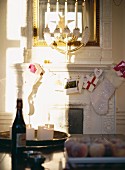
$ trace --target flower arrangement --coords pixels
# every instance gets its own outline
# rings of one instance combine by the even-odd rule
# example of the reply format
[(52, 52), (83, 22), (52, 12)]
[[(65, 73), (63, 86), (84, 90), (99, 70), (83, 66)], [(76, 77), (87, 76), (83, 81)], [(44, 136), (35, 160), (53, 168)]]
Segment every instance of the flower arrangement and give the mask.
[(41, 85), (41, 81), (42, 77), (45, 72), (44, 69), (40, 66), (41, 65), (36, 63), (34, 64), (30, 64), (29, 67), (29, 71), (34, 74), (33, 81), (33, 83), (31, 91), (28, 97), (29, 109), (29, 113), (28, 115), (30, 116), (34, 114), (34, 109), (35, 111), (34, 106), (34, 98), (40, 85)]
[(44, 74), (45, 73), (44, 69), (39, 65), (41, 64), (34, 63), (36, 64), (31, 64), (30, 63), (29, 68), (31, 72), (37, 74), (35, 75), (40, 75), (40, 76)]

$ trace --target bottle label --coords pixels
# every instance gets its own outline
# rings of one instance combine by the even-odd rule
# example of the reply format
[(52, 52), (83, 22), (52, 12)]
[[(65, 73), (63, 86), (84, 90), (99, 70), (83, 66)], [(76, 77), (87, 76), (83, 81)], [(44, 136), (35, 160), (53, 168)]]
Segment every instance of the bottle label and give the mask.
[(17, 145), (16, 143), (17, 147), (25, 147), (26, 145), (26, 134), (24, 133), (19, 133), (21, 134), (17, 134)]

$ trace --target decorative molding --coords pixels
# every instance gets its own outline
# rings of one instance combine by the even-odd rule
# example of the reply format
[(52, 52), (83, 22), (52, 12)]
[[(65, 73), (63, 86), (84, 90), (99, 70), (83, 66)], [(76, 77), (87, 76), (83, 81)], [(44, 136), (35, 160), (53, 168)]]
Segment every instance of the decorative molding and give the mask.
[(8, 131), (10, 126), (11, 126), (13, 122), (13, 117), (14, 119), (13, 114), (14, 113), (0, 112), (0, 127), (1, 131)]
[[(112, 52), (112, 1), (110, 0), (106, 0), (104, 1), (100, 0), (100, 46), (98, 47), (82, 47), (79, 51), (75, 53), (75, 63), (80, 64), (97, 64), (95, 63), (102, 64), (111, 64), (113, 63)], [(33, 13), (32, 4), (33, 6), (33, 0), (27, 0), (27, 28), (27, 48), (32, 50), (33, 51), (35, 49), (33, 48), (32, 47), (32, 42), (33, 36), (32, 38), (33, 32), (32, 27), (33, 29), (33, 23), (32, 19)], [(32, 51), (31, 57), (31, 61), (33, 58), (35, 62), (35, 56), (33, 56), (33, 52)], [(59, 57), (61, 57), (62, 59), (62, 57), (61, 53)], [(43, 53), (44, 53), (44, 49), (42, 48)], [(40, 55), (39, 57), (41, 57)]]
[(112, 18), (112, 1), (110, 0), (106, 0), (104, 1), (103, 2), (103, 6), (102, 4), (103, 8), (103, 20), (110, 20), (111, 22)]
[(120, 110), (115, 112), (118, 114), (125, 114), (125, 111), (124, 110)]
[(104, 22), (103, 25), (103, 49), (112, 49), (112, 41), (111, 37), (112, 31), (112, 26), (110, 22)]
[(88, 64), (67, 64), (69, 65), (65, 64), (46, 64), (42, 66), (48, 69), (51, 71), (58, 72), (62, 72), (60, 71), (65, 72), (65, 71), (72, 72), (91, 72), (95, 69), (93, 68), (99, 68), (105, 70), (110, 70), (112, 65), (106, 64), (100, 64), (102, 65), (98, 64), (92, 64), (94, 65)]
[(27, 47), (25, 48), (30, 49), (32, 49), (32, 43), (33, 29), (33, 0), (27, 0)]
[(124, 129), (125, 127), (125, 111), (117, 111), (116, 114), (116, 125), (119, 126), (123, 126)]

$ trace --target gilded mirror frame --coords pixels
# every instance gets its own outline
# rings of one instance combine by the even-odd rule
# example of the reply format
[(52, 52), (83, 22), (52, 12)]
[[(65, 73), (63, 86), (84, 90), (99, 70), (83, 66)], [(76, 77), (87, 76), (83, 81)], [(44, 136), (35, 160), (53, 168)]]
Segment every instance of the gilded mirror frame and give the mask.
[[(44, 41), (46, 40), (40, 40), (39, 37), (39, 0), (33, 0), (33, 47), (44, 46), (48, 46), (46, 42)], [(96, 19), (95, 26), (94, 24), (96, 34), (95, 37), (95, 39), (91, 41), (90, 41), (85, 45), (88, 46), (99, 46), (100, 44), (100, 5), (99, 1), (101, 0), (94, 0), (96, 1), (95, 10), (94, 14)]]

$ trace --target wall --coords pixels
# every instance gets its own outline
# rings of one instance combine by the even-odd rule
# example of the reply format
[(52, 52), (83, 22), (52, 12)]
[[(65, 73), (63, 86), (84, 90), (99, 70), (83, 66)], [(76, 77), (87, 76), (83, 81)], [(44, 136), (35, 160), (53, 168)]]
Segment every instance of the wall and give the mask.
[[(14, 115), (12, 115), (12, 110), (11, 110), (13, 94), (10, 93), (12, 89), (10, 88), (9, 90), (9, 85), (11, 85), (11, 75), (9, 74), (10, 70), (8, 69), (10, 64), (13, 63), (19, 62), (23, 62), (23, 45), (22, 45), (20, 40), (21, 38), (20, 33), (20, 29), (21, 25), (24, 25), (24, 19), (26, 14), (24, 9), (25, 0), (0, 0), (0, 49), (0, 131), (5, 130), (9, 130), (9, 126), (11, 125), (13, 120), (13, 116), (15, 117), (15, 113)], [(14, 104), (14, 109), (15, 107), (15, 102)]]
[(2, 26), (0, 30), (0, 39), (2, 43), (0, 43), (0, 61), (1, 65), (0, 74), (0, 97), (1, 95), (0, 100), (0, 111), (4, 110), (5, 108), (5, 91), (6, 75), (6, 11), (7, 13), (6, 4), (6, 0), (5, 1), (3, 0), (1, 1), (0, 2), (0, 17), (1, 15), (0, 20), (1, 26)]
[[(112, 28), (113, 32), (112, 39), (112, 53), (114, 61), (114, 63), (117, 63), (124, 59), (125, 62), (125, 16), (125, 0), (123, 0), (120, 6), (116, 6), (113, 2), (112, 5)], [(117, 132), (124, 133), (125, 133), (125, 105), (124, 101), (125, 95), (125, 84), (124, 82), (116, 91), (116, 100), (117, 106), (116, 104), (117, 118), (117, 122), (116, 120), (117, 126)]]
[[(0, 112), (4, 112), (6, 111), (8, 112), (12, 111), (8, 108), (7, 110), (6, 105), (10, 103), (11, 103), (10, 89), (7, 86), (7, 84), (11, 84), (10, 82), (11, 78), (9, 74), (9, 69), (8, 69), (10, 64), (13, 63), (19, 62), (23, 62), (23, 45), (22, 45), (20, 40), (21, 38), (20, 29), (21, 25), (24, 25), (24, 18), (26, 14), (24, 8), (25, 1), (23, 0), (17, 0), (19, 1), (13, 0), (14, 1), (8, 0), (1, 0), (0, 3), (0, 26), (1, 24), (0, 33), (0, 41), (1, 39), (0, 48), (0, 61), (1, 65), (0, 74)], [(7, 98), (8, 95), (8, 100)]]
[[(24, 0), (1, 0), (0, 3), (0, 17), (1, 15), (0, 20), (1, 26), (0, 33), (0, 39), (2, 43), (0, 43), (0, 59), (1, 63), (0, 76), (0, 105), (0, 112), (5, 112), (11, 110), (6, 110), (6, 105), (9, 101), (10, 100), (6, 100), (6, 93), (9, 94), (9, 89), (7, 92), (6, 82), (8, 74), (8, 70), (7, 69), (9, 65), (10, 64), (18, 62), (23, 62), (23, 50), (24, 44), (21, 44), (20, 38), (20, 28), (22, 25), (25, 26), (25, 19), (24, 13), (25, 14), (23, 6)], [(125, 18), (122, 16), (125, 16), (125, 0), (123, 0), (121, 5), (117, 7), (117, 6), (114, 5), (113, 0), (112, 1), (112, 34), (112, 53), (113, 61), (116, 63), (122, 60), (125, 60), (125, 51), (124, 47), (125, 41)], [(116, 91), (117, 97), (116, 99), (117, 103), (117, 109), (120, 113), (125, 111), (125, 105), (123, 99), (125, 96), (124, 85), (123, 85)], [(7, 17), (10, 12), (12, 14), (10, 27), (9, 28)], [(7, 28), (9, 29), (11, 33), (15, 34), (15, 37), (10, 37), (9, 39), (7, 32)], [(22, 21), (22, 17), (23, 19), (24, 21)]]
[(120, 6), (116, 6), (113, 2), (112, 5), (112, 26), (113, 30), (112, 34), (113, 32), (112, 43), (112, 47), (113, 51), (112, 52), (113, 58), (115, 63), (117, 63), (121, 60), (124, 60), (125, 58), (125, 31), (124, 32), (125, 26), (125, 17), (122, 16), (125, 16), (125, 0), (123, 0)]

